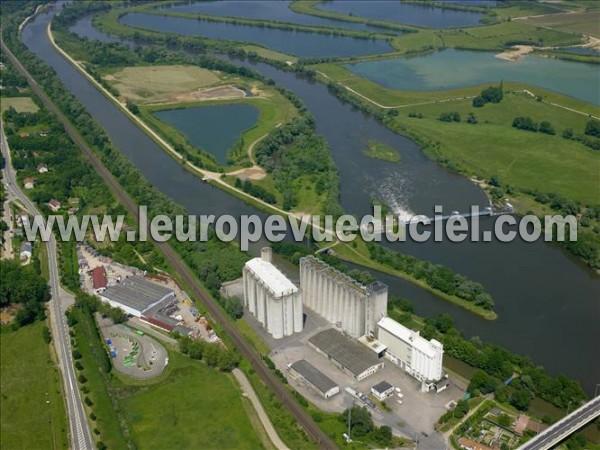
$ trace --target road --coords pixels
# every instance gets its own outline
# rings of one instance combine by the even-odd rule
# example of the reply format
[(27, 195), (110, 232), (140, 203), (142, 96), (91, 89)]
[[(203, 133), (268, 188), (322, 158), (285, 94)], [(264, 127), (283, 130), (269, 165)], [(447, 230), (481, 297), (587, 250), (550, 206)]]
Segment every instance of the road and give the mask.
[[(298, 403), (291, 393), (264, 363), (259, 355), (246, 340), (226, 314), (210, 296), (208, 292), (181, 258), (168, 244), (155, 242), (156, 247), (160, 250), (170, 265), (180, 277), (190, 288), (192, 294), (199, 299), (211, 317), (220, 324), (242, 356), (248, 360), (256, 374), (281, 402), (307, 434), (321, 449), (335, 449), (336, 445), (327, 434), (322, 431), (309, 415)], [(70, 121), (49, 98), (40, 86), (8, 48), (2, 39), (0, 43), (3, 52), (19, 72), (26, 78), (29, 85), (49, 111), (55, 113), (58, 119), (63, 125), (68, 135), (78, 147), (120, 202), (139, 224), (139, 209), (136, 203), (123, 188), (90, 148)]]
[[(53, 235), (47, 244), (49, 264), (49, 283), (51, 291), (50, 312), (53, 340), (59, 360), (60, 368), (62, 372), (70, 429), (71, 448), (81, 450), (93, 449), (94, 445), (80, 393), (77, 384), (71, 349), (69, 331), (66, 321), (65, 312), (68, 305), (69, 294), (60, 287), (60, 280), (58, 270), (56, 242)], [(7, 188), (7, 193), (17, 198), (31, 215), (41, 215), (35, 204), (21, 191), (16, 178), (16, 174), (12, 166), (8, 144), (4, 131), (4, 127), (0, 120), (0, 147), (5, 160), (4, 178)]]
[(537, 435), (520, 447), (518, 450), (546, 450), (551, 448), (577, 430), (593, 420), (600, 415), (600, 395), (593, 399), (581, 407), (551, 426), (541, 433)]

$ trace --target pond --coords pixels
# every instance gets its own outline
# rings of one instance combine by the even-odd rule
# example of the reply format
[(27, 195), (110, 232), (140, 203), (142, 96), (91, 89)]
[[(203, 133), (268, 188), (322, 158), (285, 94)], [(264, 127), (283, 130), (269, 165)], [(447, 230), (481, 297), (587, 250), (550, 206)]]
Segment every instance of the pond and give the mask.
[[(589, 103), (600, 105), (600, 85), (598, 81), (598, 65), (529, 55), (520, 61), (512, 62), (495, 57), (494, 53), (464, 50), (446, 49), (441, 51), (421, 56), (404, 57), (345, 65), (352, 73), (366, 78), (388, 88), (415, 91), (428, 91), (456, 89), (491, 82), (507, 81), (527, 83), (570, 96)], [(460, 70), (447, 70), (451, 67), (460, 67)]]
[(380, 27), (370, 26), (364, 23), (342, 21), (305, 14), (297, 13), (289, 8), (291, 1), (248, 0), (221, 0), (219, 1), (204, 1), (177, 5), (160, 8), (162, 10), (194, 14), (200, 14), (265, 20), (291, 23), (310, 26), (319, 26), (349, 29), (361, 31), (381, 31)]
[(346, 1), (334, 0), (320, 3), (316, 5), (317, 9), (373, 19), (410, 25), (441, 29), (472, 26), (478, 25), (483, 17), (483, 13), (470, 12), (412, 4), (382, 0), (358, 1)]
[(351, 37), (310, 32), (278, 29), (211, 21), (162, 16), (142, 13), (129, 13), (120, 18), (120, 22), (128, 26), (188, 36), (201, 36), (213, 39), (220, 39), (244, 42), (261, 45), (273, 50), (300, 57), (343, 57), (392, 52), (393, 49), (386, 40), (378, 39), (364, 39)]
[(193, 146), (203, 150), (215, 156), (218, 162), (224, 165), (227, 164), (227, 156), (228, 152), (240, 138), (244, 131), (256, 125), (259, 114), (258, 109), (251, 105), (245, 104), (225, 104), (217, 105), (193, 107), (158, 111), (153, 114), (158, 118), (180, 131), (189, 141)]

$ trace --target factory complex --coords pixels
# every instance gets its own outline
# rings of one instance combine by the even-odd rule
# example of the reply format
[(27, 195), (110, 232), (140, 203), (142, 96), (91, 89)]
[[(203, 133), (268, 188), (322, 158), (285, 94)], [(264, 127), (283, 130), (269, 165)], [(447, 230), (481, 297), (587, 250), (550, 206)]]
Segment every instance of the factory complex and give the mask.
[[(243, 273), (243, 286), (244, 306), (274, 339), (283, 339), (303, 331), (303, 325), (307, 314), (313, 313), (326, 320), (332, 327), (321, 329), (308, 338), (307, 345), (355, 380), (360, 381), (381, 370), (386, 361), (401, 369), (420, 383), (421, 392), (435, 391), (440, 392), (447, 384), (442, 366), (443, 358), (443, 346), (440, 342), (423, 338), (420, 334), (387, 317), (388, 287), (379, 281), (365, 286), (314, 256), (300, 258), (300, 286), (296, 286), (272, 263), (271, 248), (264, 248), (260, 257), (247, 261)], [(329, 398), (339, 387), (308, 362), (301, 360), (289, 365), (288, 369), (302, 379), (325, 398)], [(375, 397), (383, 398), (389, 395), (391, 386), (377, 386)]]

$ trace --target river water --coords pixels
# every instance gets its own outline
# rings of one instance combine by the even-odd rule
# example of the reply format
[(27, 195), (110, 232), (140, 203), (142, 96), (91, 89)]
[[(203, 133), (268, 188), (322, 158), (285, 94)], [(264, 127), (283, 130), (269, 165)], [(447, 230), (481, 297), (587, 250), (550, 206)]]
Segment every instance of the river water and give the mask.
[[(496, 300), (499, 317), (495, 322), (486, 321), (399, 279), (382, 274), (375, 275), (389, 285), (392, 294), (411, 299), (419, 314), (432, 315), (442, 312), (451, 312), (458, 327), (467, 333), (529, 356), (554, 374), (563, 373), (580, 380), (589, 393), (599, 380), (599, 362), (592, 357), (597, 351), (600, 334), (597, 324), (600, 316), (600, 284), (597, 277), (558, 249), (540, 242), (531, 244), (515, 241), (510, 244), (490, 243), (388, 244), (393, 247), (422, 258), (441, 263), (482, 283)], [(410, 212), (427, 213), (435, 203), (444, 205), (446, 211), (453, 209), (464, 211), (470, 204), (485, 205), (487, 201), (482, 191), (463, 177), (452, 174), (426, 158), (412, 141), (395, 134), (369, 117), (336, 99), (324, 87), (266, 65), (260, 64), (252, 66), (300, 96), (316, 118), (317, 130), (328, 140), (341, 177), (341, 203), (346, 210), (360, 215), (368, 211), (371, 195), (386, 196), (383, 200)], [(113, 142), (139, 169), (153, 185), (192, 213), (235, 214), (257, 213), (241, 201), (227, 195), (186, 172), (93, 87), (52, 48), (45, 34), (45, 28), (52, 13), (45, 13), (36, 18), (23, 30), (23, 40), (30, 49), (54, 68), (65, 84), (107, 131)], [(402, 154), (402, 164), (394, 165), (363, 157), (364, 146), (369, 139), (376, 139), (397, 149)], [(481, 229), (490, 229), (494, 220), (482, 220)], [(76, 29), (87, 34), (81, 22)]]
[(302, 31), (278, 29), (204, 20), (200, 20), (141, 13), (131, 13), (123, 16), (119, 19), (120, 23), (133, 27), (150, 29), (167, 33), (175, 33), (186, 36), (200, 36), (215, 39), (229, 40), (262, 45), (273, 50), (300, 57), (344, 57), (392, 52), (393, 48), (386, 40), (378, 39), (366, 39), (344, 36)]

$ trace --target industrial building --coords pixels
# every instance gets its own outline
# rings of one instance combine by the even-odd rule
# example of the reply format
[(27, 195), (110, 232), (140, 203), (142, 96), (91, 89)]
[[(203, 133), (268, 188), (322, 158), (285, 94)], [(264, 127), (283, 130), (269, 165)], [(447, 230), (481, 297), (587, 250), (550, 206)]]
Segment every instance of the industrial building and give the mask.
[(351, 375), (359, 381), (373, 374), (384, 367), (384, 363), (375, 354), (355, 340), (350, 339), (334, 329), (327, 329), (316, 334), (310, 338), (308, 342), (310, 346), (333, 362), (338, 368)]
[(387, 307), (388, 288), (385, 284), (378, 282), (365, 286), (317, 258), (311, 255), (300, 259), (300, 282), (303, 292), (304, 305), (323, 317), (349, 335), (355, 338), (359, 338), (364, 335), (375, 336), (377, 321), (386, 315)]
[(110, 304), (111, 306), (120, 308), (128, 314), (138, 317), (141, 317), (148, 310), (161, 303), (175, 298), (175, 292), (165, 287), (152, 283), (141, 277), (136, 276), (132, 276), (122, 280), (120, 283), (107, 287), (100, 295), (101, 300)]
[(272, 256), (270, 247), (264, 247), (261, 252), (261, 258), (254, 258), (246, 263), (243, 270), (243, 281), (244, 305), (257, 319), (276, 340), (302, 331), (303, 325), (302, 292), (291, 281), (272, 264)]
[(339, 386), (332, 380), (307, 361), (305, 360), (299, 360), (289, 366), (290, 373), (294, 376), (299, 377), (305, 381), (309, 385), (322, 396), (326, 399), (340, 392)]
[(380, 401), (384, 401), (394, 393), (394, 386), (386, 381), (382, 381), (371, 388), (371, 393)]
[(385, 357), (404, 370), (422, 383), (421, 390), (426, 391), (435, 388), (435, 383), (443, 378), (442, 366), (443, 354), (443, 345), (435, 339), (428, 340), (420, 336), (419, 332), (410, 329), (400, 324), (389, 317), (385, 317), (378, 322), (378, 341), (386, 346)]

